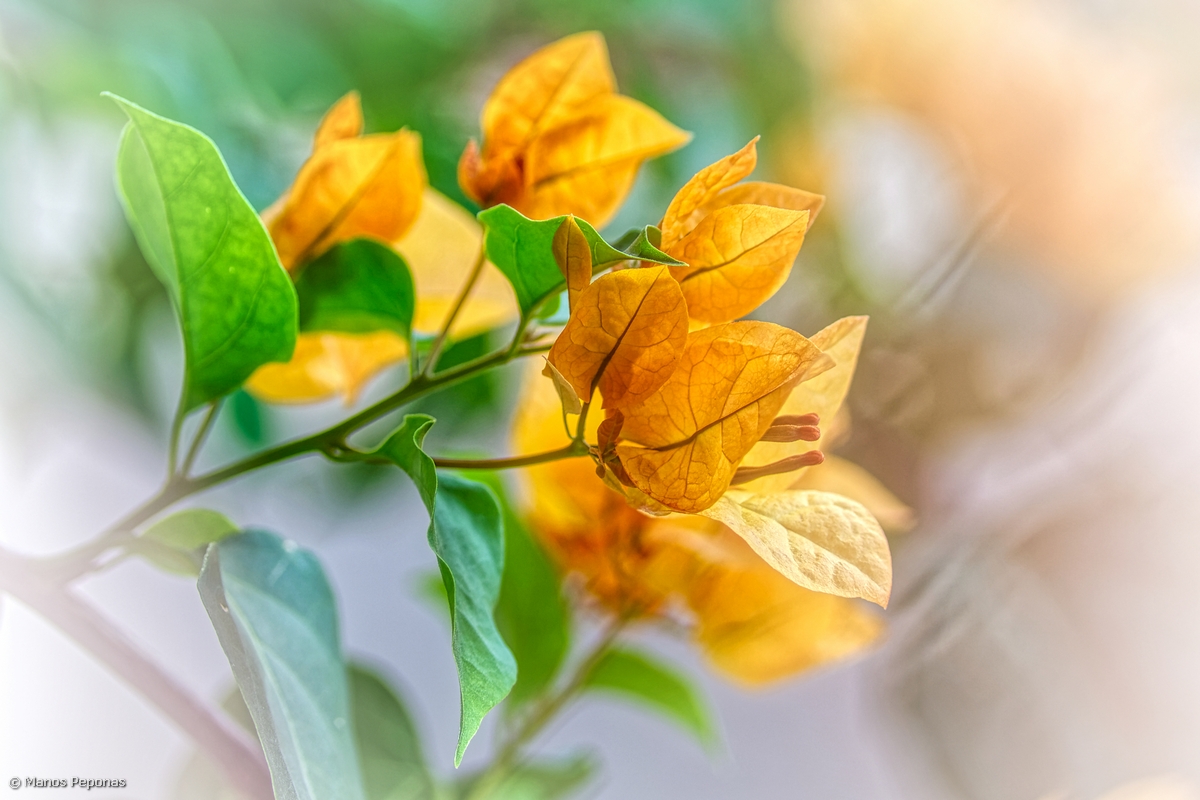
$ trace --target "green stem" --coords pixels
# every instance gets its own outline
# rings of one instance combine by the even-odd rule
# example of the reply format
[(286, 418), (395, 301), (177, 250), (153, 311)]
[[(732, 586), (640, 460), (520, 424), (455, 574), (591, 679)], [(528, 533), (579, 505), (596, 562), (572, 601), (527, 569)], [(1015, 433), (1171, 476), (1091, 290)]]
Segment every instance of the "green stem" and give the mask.
[(570, 678), (559, 690), (545, 697), (529, 714), (500, 747), (490, 766), (483, 772), (466, 800), (483, 800), (504, 781), (509, 774), (519, 763), (521, 750), (541, 733), (578, 694), (597, 665), (608, 653), (614, 643), (629, 621), (627, 616), (614, 617), (601, 635), (574, 669)]
[(219, 411), (222, 401), (218, 399), (210, 402), (207, 411), (195, 436), (179, 468), (179, 474), (186, 476), (190, 471), (209, 433)]
[(178, 460), (178, 454), (182, 432), (182, 428), (186, 415), (183, 405), (183, 395), (181, 395), (179, 404), (173, 417), (169, 437), (167, 471), (168, 478), (175, 476)]
[(465, 304), (470, 293), (481, 275), (486, 258), (486, 251), (481, 241), (479, 253), (468, 277), (438, 336), (435, 340), (421, 370), (420, 375), (427, 378), (432, 375), (439, 355), (449, 337), (451, 328), (458, 315)]

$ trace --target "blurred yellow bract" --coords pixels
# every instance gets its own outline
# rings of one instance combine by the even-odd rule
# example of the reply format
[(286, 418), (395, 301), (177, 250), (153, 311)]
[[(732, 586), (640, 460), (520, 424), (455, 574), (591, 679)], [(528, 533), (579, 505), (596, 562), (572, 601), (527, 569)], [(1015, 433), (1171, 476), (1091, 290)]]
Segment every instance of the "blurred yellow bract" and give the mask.
[(609, 221), (624, 200), (642, 162), (679, 148), (690, 140), (690, 135), (667, 122), (661, 115), (643, 104), (616, 93), (616, 86), (603, 37), (594, 31), (570, 36), (539, 50), (511, 69), (499, 82), (482, 109), (482, 148), (470, 141), (459, 162), (459, 182), (465, 193), (485, 208), (505, 202), (535, 220), (573, 213), (600, 228)]

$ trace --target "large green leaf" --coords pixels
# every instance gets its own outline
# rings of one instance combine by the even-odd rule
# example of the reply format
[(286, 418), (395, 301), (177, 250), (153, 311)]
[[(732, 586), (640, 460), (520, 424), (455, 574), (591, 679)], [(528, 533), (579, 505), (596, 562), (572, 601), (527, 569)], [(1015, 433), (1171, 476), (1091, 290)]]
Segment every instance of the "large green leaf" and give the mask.
[(314, 555), (265, 531), (249, 531), (210, 545), (198, 583), (201, 596), (253, 719), (270, 768), (276, 798), (291, 800), (365, 799), (351, 724), (352, 719), (346, 675), (339, 644), (337, 614), (331, 589)]
[(554, 680), (570, 648), (570, 618), (567, 604), (561, 592), (558, 572), (542, 548), (511, 507), (499, 476), (491, 472), (482, 479), (497, 492), (503, 510), (505, 538), (505, 563), (500, 595), (496, 610), (497, 623), (518, 664), (517, 680), (508, 699), (514, 707), (534, 697)]
[(628, 698), (663, 713), (690, 731), (703, 743), (710, 743), (715, 735), (709, 711), (698, 693), (687, 680), (672, 668), (642, 653), (626, 649), (614, 648), (604, 655), (586, 676), (583, 686), (586, 690), (611, 692)]
[(257, 214), (234, 183), (217, 148), (209, 138), (195, 129), (159, 116), (110, 94), (131, 119), (123, 132), (117, 160), (118, 187), (127, 216), (146, 259), (167, 288), (180, 318), (185, 352), (185, 374), (182, 408), (186, 412), (237, 388), (263, 363), (290, 359), (297, 334), (297, 299), (291, 280), (280, 265), (270, 239)]
[(419, 734), (401, 700), (379, 676), (364, 667), (351, 665), (348, 672), (355, 734), (367, 800), (433, 800), (436, 796), (436, 786), (423, 757)]
[[(523, 314), (527, 316), (536, 312), (539, 305), (563, 289), (566, 281), (553, 256), (553, 239), (565, 216), (540, 221), (528, 219), (511, 207), (501, 204), (479, 213), (478, 218), (485, 227), (484, 245), (489, 260), (501, 270), (512, 284)], [(590, 246), (594, 271), (605, 269), (617, 263), (634, 258), (668, 264), (679, 264), (663, 254), (655, 256), (651, 248), (637, 254), (626, 253), (611, 246), (584, 220), (575, 218)]]
[(369, 239), (360, 239), (332, 248), (306, 267), (297, 282), (300, 328), (304, 331), (334, 331), (350, 333), (367, 333), (380, 330), (390, 330), (404, 337), (409, 336), (414, 311), (415, 293), (413, 281), (407, 263), (391, 248)]
[(423, 440), (435, 420), (427, 415), (408, 415), (377, 452), (402, 468), (412, 479), (430, 515), (429, 544), (436, 554), (450, 604), (453, 651), (458, 671), (461, 696), (460, 732), (454, 764), (460, 764), (466, 748), (486, 714), (507, 696), (516, 679), (516, 664), (495, 623), (493, 615), (500, 589), (504, 558), (504, 547), (500, 509), (493, 492), (484, 485), (447, 472), (438, 472), (432, 459), (422, 449)]

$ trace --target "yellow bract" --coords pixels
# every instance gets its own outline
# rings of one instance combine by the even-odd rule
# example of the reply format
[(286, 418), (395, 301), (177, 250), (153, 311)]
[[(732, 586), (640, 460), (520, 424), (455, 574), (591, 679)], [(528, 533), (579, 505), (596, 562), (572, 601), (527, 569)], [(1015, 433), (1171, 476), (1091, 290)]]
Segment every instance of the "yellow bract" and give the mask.
[[(581, 577), (588, 595), (615, 612), (644, 616), (658, 613), (672, 598), (685, 604), (694, 617), (693, 638), (716, 667), (742, 683), (758, 686), (857, 653), (876, 639), (883, 625), (854, 601), (806, 590), (774, 570), (739, 537), (714, 520), (692, 515), (652, 517), (637, 512), (595, 478), (592, 461), (576, 459), (539, 465), (523, 471), (527, 481), (523, 515), (565, 572)], [(514, 447), (517, 453), (540, 453), (563, 446), (568, 439), (559, 421), (561, 406), (550, 383), (530, 369), (514, 426)], [(599, 439), (594, 418), (589, 417), (588, 441)]]
[(842, 496), (812, 491), (791, 491), (762, 495), (731, 491), (701, 513), (726, 525), (745, 540), (765, 562), (798, 585), (813, 590), (845, 597), (861, 597), (886, 607), (891, 589), (891, 559), (887, 539), (878, 523), (862, 505)]
[(549, 360), (569, 382), (578, 396), (587, 402), (598, 388), (607, 408), (622, 408), (642, 402), (666, 382), (675, 368), (687, 338), (688, 321), (686, 307), (680, 288), (663, 266), (652, 269), (627, 269), (605, 275), (579, 293), (569, 321), (550, 351)]
[(819, 349), (799, 334), (772, 323), (749, 321), (728, 323), (691, 334), (678, 365), (661, 388), (642, 403), (624, 410), (625, 420), (617, 453), (632, 483), (653, 500), (677, 511), (695, 513), (713, 504), (729, 486), (739, 462), (764, 434), (795, 385), (832, 365)]
[(583, 232), (573, 216), (568, 216), (557, 229), (552, 244), (553, 256), (563, 274), (566, 284), (568, 296), (568, 308), (573, 311), (578, 305), (577, 301), (578, 295), (592, 282), (593, 262), (590, 246)]
[[(814, 442), (801, 441), (789, 443), (759, 442), (747, 455), (744, 463), (748, 466), (758, 466), (778, 461), (788, 456), (819, 448), (827, 441), (829, 429), (844, 401), (852, 381), (868, 321), (865, 316), (843, 318), (831, 324), (813, 336), (810, 341), (834, 361), (834, 367), (798, 387), (787, 399), (780, 411), (784, 415), (818, 413), (822, 427), (822, 438)], [(789, 488), (802, 473), (794, 472), (759, 478), (740, 487), (748, 491), (761, 492), (780, 491)]]
[(682, 146), (691, 138), (640, 102), (615, 94), (616, 88), (602, 35), (582, 32), (545, 47), (515, 66), (498, 84), (483, 108), (482, 121), (483, 149), (470, 142), (459, 163), (459, 182), (465, 192), (485, 208), (505, 202), (531, 218), (540, 219), (572, 213), (599, 227), (605, 225), (623, 201), (642, 162)]
[(389, 330), (366, 334), (326, 333), (300, 333), (291, 361), (284, 364), (269, 363), (259, 368), (245, 384), (245, 388), (261, 400), (279, 403), (302, 403), (315, 402), (341, 394), (347, 404), (353, 403), (365, 382), (381, 370), (407, 357), (407, 342)]
[[(798, 479), (794, 473), (782, 476), (792, 481), (790, 488), (838, 494), (861, 503), (889, 534), (901, 534), (911, 529), (915, 523), (914, 512), (876, 478), (861, 466), (842, 458), (827, 455), (822, 464), (804, 469)], [(757, 485), (756, 481), (743, 485), (749, 487)]]
[(777, 184), (758, 182), (737, 184), (752, 172), (757, 162), (756, 137), (741, 150), (701, 170), (677, 193), (662, 220), (662, 250), (688, 266), (672, 268), (672, 273), (682, 285), (691, 318), (700, 326), (716, 324), (746, 315), (774, 294), (785, 283), (805, 235), (825, 199), (821, 196)]
[(426, 180), (419, 135), (409, 130), (362, 136), (362, 113), (357, 93), (350, 93), (337, 102), (322, 120), (315, 137), (313, 154), (300, 170), (288, 191), (263, 215), (283, 266), (293, 272), (337, 243), (365, 236), (386, 242), (399, 238), (417, 217)]

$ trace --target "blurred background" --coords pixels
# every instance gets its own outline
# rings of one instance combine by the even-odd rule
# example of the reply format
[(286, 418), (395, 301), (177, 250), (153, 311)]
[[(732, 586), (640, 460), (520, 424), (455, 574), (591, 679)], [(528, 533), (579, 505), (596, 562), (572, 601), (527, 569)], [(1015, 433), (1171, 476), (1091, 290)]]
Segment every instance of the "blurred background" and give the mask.
[[(98, 93), (108, 89), (210, 134), (256, 208), (274, 201), (306, 156), (315, 121), (346, 90), (361, 91), (369, 130), (419, 130), (432, 186), (464, 203), (453, 169), (491, 86), (515, 60), (567, 33), (595, 28), (606, 35), (621, 88), (696, 135), (691, 146), (648, 165), (611, 232), (658, 218), (676, 188), (696, 170), (762, 134), (759, 175), (829, 196), (787, 286), (758, 314), (810, 334), (845, 313), (873, 317), (850, 401), (853, 430), (841, 452), (867, 467), (917, 512), (918, 526), (893, 541), (896, 583), (885, 642), (866, 656), (751, 693), (715, 677), (684, 642), (647, 634), (646, 643), (679, 662), (706, 687), (721, 719), (722, 747), (708, 754), (662, 721), (616, 704), (585, 703), (544, 745), (549, 752), (597, 751), (605, 766), (590, 798), (1053, 799), (1183, 800), (1200, 798), (1200, 48), (1200, 3), (1189, 0), (381, 0), (0, 0), (0, 545), (46, 555), (83, 541), (157, 489), (181, 366), (169, 302), (138, 253), (113, 191), (113, 160), (123, 116)], [(418, 599), (420, 576), (434, 566), (416, 493), (397, 475), (312, 461), (254, 474), (203, 498), (241, 523), (271, 528), (318, 551), (338, 590), (347, 652), (379, 667), (402, 687), (426, 736), (428, 756), (444, 770), (451, 762), (459, 701), (444, 621)], [(30, 611), (6, 601), (0, 607), (0, 775), (88, 774), (127, 778), (129, 798), (173, 798), (192, 745), (133, 692)], [(229, 689), (228, 667), (190, 581), (129, 561), (83, 584), (85, 595), (183, 683), (214, 699)], [(269, 407), (238, 394), (203, 458), (211, 464), (340, 418), (343, 406)], [(436, 399), (443, 443), (503, 448), (514, 377), (504, 374)], [(376, 380), (361, 403), (390, 391), (387, 377)]]

